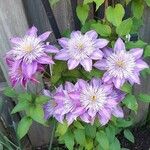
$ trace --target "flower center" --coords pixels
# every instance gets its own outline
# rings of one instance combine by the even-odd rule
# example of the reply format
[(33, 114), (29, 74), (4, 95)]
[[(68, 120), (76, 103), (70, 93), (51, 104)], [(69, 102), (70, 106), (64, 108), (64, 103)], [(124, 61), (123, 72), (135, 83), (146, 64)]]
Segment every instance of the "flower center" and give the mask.
[(84, 45), (81, 43), (80, 42), (77, 46), (77, 48), (79, 51), (83, 51), (84, 49)]
[(121, 68), (122, 68), (126, 65), (125, 64), (122, 60), (120, 60), (116, 62), (116, 65)]
[(25, 45), (23, 48), (24, 51), (27, 52), (31, 52), (33, 48), (31, 44), (27, 44), (29, 45)]
[(130, 53), (122, 51), (122, 52), (116, 54), (114, 53), (109, 57), (107, 59), (108, 70), (109, 74), (113, 77), (118, 77), (122, 79), (123, 78), (128, 78), (129, 76), (133, 74), (133, 72), (135, 65), (135, 60), (134, 58)]
[(51, 103), (52, 106), (55, 107), (57, 106), (57, 103), (53, 100)]
[(95, 95), (93, 96), (92, 97), (92, 101), (96, 101), (97, 97)]

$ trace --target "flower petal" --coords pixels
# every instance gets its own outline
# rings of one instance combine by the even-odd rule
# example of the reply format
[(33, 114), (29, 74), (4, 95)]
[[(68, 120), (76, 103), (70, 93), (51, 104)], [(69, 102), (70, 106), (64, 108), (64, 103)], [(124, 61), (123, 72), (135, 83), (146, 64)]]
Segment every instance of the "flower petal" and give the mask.
[(92, 30), (87, 32), (86, 31), (85, 36), (89, 36), (88, 37), (93, 39), (93, 40), (97, 39), (98, 35), (96, 32), (97, 31)]
[(57, 47), (50, 45), (45, 45), (44, 47), (45, 49), (43, 50), (47, 53), (58, 53), (59, 51)]
[(43, 92), (44, 95), (46, 96), (51, 97), (51, 94), (49, 90), (44, 89)]
[(131, 75), (130, 76), (130, 81), (134, 83), (140, 84), (140, 80), (137, 74), (136, 73)]
[(102, 59), (102, 60), (97, 61), (93, 66), (100, 70), (107, 70), (107, 63), (106, 59)]
[(104, 39), (100, 38), (102, 39), (97, 39), (95, 43), (96, 47), (102, 49), (100, 48), (104, 48), (106, 46), (108, 46), (106, 45), (110, 42), (108, 40)]
[(55, 56), (55, 59), (58, 60), (68, 60), (70, 58), (68, 54), (65, 49), (60, 50)]
[(42, 41), (45, 41), (49, 36), (52, 32), (50, 31), (48, 31), (44, 33), (37, 37)]
[(136, 66), (139, 70), (140, 71), (146, 68), (149, 68), (148, 64), (141, 59), (140, 59), (136, 61)]
[(142, 58), (143, 53), (143, 49), (139, 48), (134, 48), (129, 51), (129, 52), (133, 55), (136, 60), (140, 58), (141, 56)]
[(81, 35), (82, 34), (81, 31), (73, 31), (70, 36), (71, 38), (75, 38)]
[(92, 70), (92, 59), (88, 58), (86, 59), (85, 59), (81, 61), (80, 60), (80, 64), (84, 67), (84, 69), (89, 72)]
[(54, 64), (54, 62), (51, 57), (47, 55), (42, 55), (44, 56), (39, 57), (37, 60), (38, 63), (43, 64)]
[(124, 114), (122, 108), (119, 106), (117, 106), (113, 108), (112, 113), (115, 117), (123, 118), (124, 116)]
[(120, 38), (119, 37), (115, 43), (114, 48), (114, 52), (117, 52), (115, 53), (122, 51), (123, 50), (124, 52), (125, 48), (126, 50), (125, 45), (122, 39)]
[(91, 59), (98, 60), (102, 59), (103, 55), (103, 52), (99, 50), (95, 51), (94, 51), (90, 57)]
[(24, 74), (29, 78), (31, 78), (33, 74), (34, 75), (36, 73), (37, 69), (38, 65), (37, 67), (37, 62), (33, 61), (35, 62), (29, 63), (31, 64), (22, 63), (22, 68), (23, 74)]
[(78, 60), (70, 59), (68, 61), (68, 69), (71, 70), (75, 68), (79, 65), (79, 61)]
[(85, 114), (80, 115), (81, 120), (82, 120), (87, 123), (90, 123), (90, 117), (87, 113), (83, 113)]
[(65, 48), (69, 45), (68, 44), (69, 39), (64, 37), (59, 39), (58, 38), (58, 42), (61, 46), (61, 47)]
[(102, 50), (103, 53), (105, 58), (109, 57), (112, 53), (113, 53), (112, 48), (104, 47)]
[(97, 78), (93, 78), (90, 83), (90, 85), (91, 83), (93, 87), (99, 87), (102, 83), (101, 79)]
[(87, 82), (86, 81), (82, 79), (78, 79), (77, 84), (76, 82), (75, 87), (80, 88), (78, 89), (82, 88), (80, 89), (85, 89), (87, 85)]
[(34, 26), (31, 27), (31, 28), (27, 30), (26, 34), (32, 36), (37, 36), (37, 31), (38, 31), (36, 27)]
[(124, 84), (125, 80), (123, 79), (118, 78), (114, 78), (113, 81), (114, 84), (117, 89), (120, 89), (123, 84)]
[(11, 38), (10, 41), (15, 44), (19, 44), (21, 40), (21, 38), (17, 37), (13, 37), (15, 38)]
[(70, 91), (72, 91), (74, 89), (74, 85), (70, 82), (65, 82), (65, 90)]

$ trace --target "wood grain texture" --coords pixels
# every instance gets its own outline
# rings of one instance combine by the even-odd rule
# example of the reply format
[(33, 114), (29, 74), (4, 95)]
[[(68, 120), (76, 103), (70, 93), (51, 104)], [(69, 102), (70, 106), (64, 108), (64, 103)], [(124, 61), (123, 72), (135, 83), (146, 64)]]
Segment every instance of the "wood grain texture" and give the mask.
[[(24, 7), (26, 14), (29, 25), (29, 26), (33, 26), (33, 25), (37, 27), (38, 29), (38, 33), (40, 34), (46, 31), (51, 31), (52, 29), (45, 11), (42, 3), (41, 0), (22, 0), (24, 5)], [(56, 41), (54, 34), (52, 33), (50, 37), (48, 39), (51, 43), (55, 43)]]
[[(141, 39), (148, 43), (150, 43), (150, 27), (149, 29), (150, 23), (150, 8), (146, 7), (145, 6), (144, 13), (144, 23), (142, 29), (141, 27), (141, 31), (139, 35)], [(138, 101), (139, 105), (138, 112), (136, 116), (135, 116), (136, 118), (135, 123), (140, 123), (142, 124), (146, 120), (148, 111), (149, 109), (149, 104), (147, 103), (143, 103), (145, 102)], [(137, 94), (144, 93), (150, 94), (150, 78), (148, 75), (147, 79), (141, 79), (141, 85), (134, 86), (136, 87), (134, 89), (135, 95)], [(147, 60), (147, 61), (150, 66), (150, 60)]]
[(14, 36), (22, 36), (25, 31), (26, 30), (28, 26), (27, 23), (26, 18), (23, 7), (22, 2), (21, 0), (4, 0), (6, 1), (0, 0), (0, 37), (0, 43), (4, 43), (2, 44), (0, 44), (0, 65), (6, 79), (9, 83), (8, 76), (8, 72), (5, 62), (4, 58), (5, 54), (10, 48), (10, 44), (9, 39)]
[(52, 7), (53, 12), (57, 23), (60, 31), (62, 34), (65, 30), (69, 29), (70, 30), (74, 30), (74, 23), (71, 3), (70, 0), (62, 0), (60, 1), (54, 5)]

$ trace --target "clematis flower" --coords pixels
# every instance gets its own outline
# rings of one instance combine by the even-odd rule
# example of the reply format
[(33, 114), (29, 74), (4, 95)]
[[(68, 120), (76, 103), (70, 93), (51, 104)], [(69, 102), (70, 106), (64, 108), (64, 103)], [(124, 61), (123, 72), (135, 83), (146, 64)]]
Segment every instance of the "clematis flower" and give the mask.
[[(8, 66), (9, 70), (9, 73), (10, 81), (13, 87), (17, 84), (20, 84), (24, 87), (26, 87), (27, 83), (28, 82), (30, 81), (34, 83), (37, 82), (38, 84), (38, 81), (36, 79), (36, 74), (33, 74), (30, 78), (25, 74), (23, 73), (20, 61), (13, 61), (15, 60), (8, 58), (10, 59), (6, 59), (7, 61)], [(42, 70), (43, 72), (43, 67), (38, 66), (37, 71), (41, 72)]]
[(23, 38), (17, 37), (11, 39), (12, 44), (13, 44), (12, 48), (13, 49), (8, 52), (6, 57), (9, 58), (9, 57), (13, 57), (14, 61), (18, 61), (20, 64), (23, 74), (26, 74), (27, 77), (30, 78), (37, 72), (38, 68), (39, 65), (52, 64), (54, 63), (51, 57), (46, 54), (49, 53), (54, 53), (58, 52), (58, 49), (55, 47), (51, 45), (45, 45), (44, 42), (49, 36), (51, 32), (46, 32), (39, 36), (37, 36), (37, 28), (33, 26), (33, 27), (28, 30)]
[[(50, 101), (44, 106), (45, 118), (48, 118), (52, 116), (56, 118), (59, 122), (63, 123), (63, 122), (65, 118), (69, 126), (81, 113), (82, 113), (79, 100), (79, 94), (77, 90), (76, 92), (74, 85), (72, 83), (68, 82), (66, 82), (64, 86), (64, 89), (62, 85), (60, 85), (57, 89), (55, 93), (53, 93), (52, 100), (53, 101)], [(54, 104), (56, 105), (53, 105)]]
[(106, 82), (113, 82), (116, 88), (121, 88), (121, 86), (126, 82), (124, 81), (128, 81), (132, 84), (135, 83), (140, 84), (140, 78), (139, 80), (140, 71), (148, 67), (147, 63), (142, 60), (143, 50), (144, 49), (138, 48), (134, 48), (129, 51), (126, 51), (125, 44), (119, 37), (115, 44), (113, 50), (109, 48), (107, 49), (106, 47), (104, 50), (104, 56), (105, 58), (96, 62), (94, 65), (97, 68), (101, 70), (106, 70), (105, 74), (104, 72), (103, 81)]
[(120, 106), (118, 105), (120, 101), (124, 98), (123, 93), (119, 93), (113, 88), (112, 84), (105, 84), (99, 79), (93, 78), (90, 83), (87, 82), (81, 79), (79, 80), (78, 81), (76, 87), (78, 84), (78, 88), (80, 91), (80, 102), (84, 112), (80, 117), (84, 122), (93, 124), (96, 117), (97, 118), (98, 118), (101, 124), (104, 125), (110, 120), (112, 115), (116, 116), (117, 117), (123, 117), (123, 112)]
[(68, 66), (69, 70), (76, 68), (80, 63), (86, 71), (91, 71), (92, 69), (92, 60), (98, 60), (102, 59), (103, 55), (102, 51), (100, 50), (108, 44), (108, 40), (100, 38), (98, 38), (98, 34), (94, 31), (92, 30), (87, 32), (83, 35), (80, 31), (76, 31), (72, 32), (70, 38), (64, 38), (64, 37), (58, 40), (59, 44), (61, 45), (62, 49), (56, 54), (55, 59), (59, 60), (68, 61)]

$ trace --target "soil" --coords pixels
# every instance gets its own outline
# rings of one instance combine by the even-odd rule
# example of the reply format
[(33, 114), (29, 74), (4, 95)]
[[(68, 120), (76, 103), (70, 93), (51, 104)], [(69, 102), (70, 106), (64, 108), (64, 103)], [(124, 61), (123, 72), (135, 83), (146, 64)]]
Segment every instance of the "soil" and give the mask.
[(135, 138), (135, 142), (134, 144), (129, 141), (122, 136), (123, 135), (119, 136), (119, 140), (121, 143), (121, 147), (126, 148), (128, 148), (130, 150), (150, 150), (150, 127), (142, 127), (138, 128), (134, 128), (132, 131), (133, 134)]

